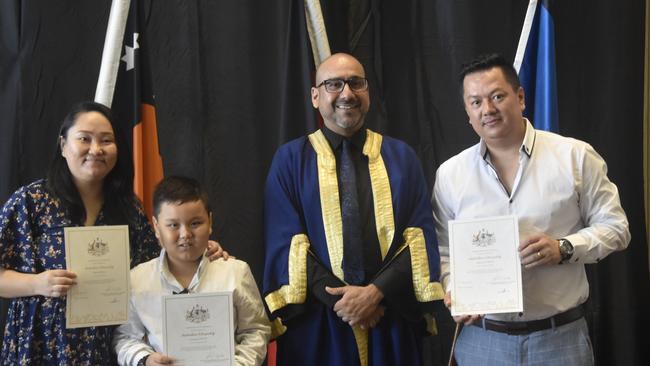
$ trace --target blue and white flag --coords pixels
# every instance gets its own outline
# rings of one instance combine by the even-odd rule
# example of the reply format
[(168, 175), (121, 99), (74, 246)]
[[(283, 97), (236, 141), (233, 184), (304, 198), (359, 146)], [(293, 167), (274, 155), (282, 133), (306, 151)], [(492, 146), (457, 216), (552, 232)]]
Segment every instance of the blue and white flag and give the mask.
[(549, 9), (550, 0), (535, 1), (531, 0), (529, 4), (518, 46), (514, 64), (525, 92), (526, 108), (523, 115), (529, 118), (536, 128), (550, 131), (559, 132), (559, 127), (555, 57), (555, 43), (554, 22)]

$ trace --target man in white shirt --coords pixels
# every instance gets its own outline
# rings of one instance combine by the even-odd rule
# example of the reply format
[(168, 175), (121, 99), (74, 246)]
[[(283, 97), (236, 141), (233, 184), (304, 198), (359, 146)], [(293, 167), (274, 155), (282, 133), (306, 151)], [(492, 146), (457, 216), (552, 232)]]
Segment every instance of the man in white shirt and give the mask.
[(617, 188), (608, 178), (606, 163), (588, 143), (535, 129), (522, 114), (525, 107), (524, 93), (513, 66), (498, 54), (480, 57), (464, 66), (460, 76), (464, 104), (471, 126), (480, 138), (480, 142), (443, 163), (438, 169), (432, 198), (441, 258), (441, 281), (446, 291), (445, 304), (449, 307), (454, 298), (450, 290), (449, 263), (448, 220), (479, 218), (515, 214), (519, 223), (524, 309), (522, 313), (493, 314), (454, 317), (456, 322), (465, 324), (456, 344), (455, 357), (460, 365), (548, 364), (567, 365), (593, 365), (593, 354), (581, 306), (587, 300), (589, 289), (584, 264), (598, 262), (613, 251), (625, 249), (630, 241), (627, 218), (621, 206)]
[(270, 325), (256, 284), (247, 263), (232, 258), (226, 261), (222, 259), (212, 262), (204, 255), (212, 229), (212, 219), (207, 193), (195, 179), (171, 176), (161, 180), (154, 193), (154, 214), (153, 221), (156, 235), (162, 248), (160, 256), (148, 262), (143, 263), (131, 270), (131, 293), (129, 315), (129, 322), (118, 327), (115, 332), (113, 341), (119, 365), (139, 366), (166, 365), (173, 364), (173, 357), (164, 354), (162, 332), (162, 296), (183, 293), (201, 293), (233, 290), (235, 338), (235, 365), (261, 365), (266, 355), (266, 348), (270, 335)]

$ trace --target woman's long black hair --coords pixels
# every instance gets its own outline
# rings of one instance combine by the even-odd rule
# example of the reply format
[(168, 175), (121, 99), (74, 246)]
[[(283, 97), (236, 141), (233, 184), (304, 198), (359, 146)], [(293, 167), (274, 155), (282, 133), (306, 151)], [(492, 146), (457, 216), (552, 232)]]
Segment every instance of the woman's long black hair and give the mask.
[(74, 224), (82, 225), (86, 218), (85, 208), (66, 161), (62, 155), (61, 144), (61, 139), (67, 139), (68, 130), (75, 124), (77, 119), (82, 113), (97, 112), (103, 115), (110, 122), (114, 132), (117, 151), (117, 160), (115, 166), (104, 179), (103, 188), (104, 197), (103, 214), (107, 224), (133, 224), (135, 219), (134, 200), (138, 200), (133, 193), (133, 166), (130, 149), (123, 131), (119, 125), (113, 122), (111, 110), (102, 104), (90, 101), (86, 101), (74, 105), (61, 124), (57, 140), (55, 153), (48, 169), (46, 186), (51, 194), (60, 200)]

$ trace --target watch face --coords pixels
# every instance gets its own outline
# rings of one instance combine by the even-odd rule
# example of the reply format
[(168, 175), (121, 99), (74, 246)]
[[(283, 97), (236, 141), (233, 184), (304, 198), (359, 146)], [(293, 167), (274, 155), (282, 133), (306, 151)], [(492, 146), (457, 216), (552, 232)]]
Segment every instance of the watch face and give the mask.
[(560, 252), (563, 260), (566, 260), (570, 258), (573, 254), (574, 249), (572, 245), (569, 241), (565, 239), (561, 239), (560, 242)]

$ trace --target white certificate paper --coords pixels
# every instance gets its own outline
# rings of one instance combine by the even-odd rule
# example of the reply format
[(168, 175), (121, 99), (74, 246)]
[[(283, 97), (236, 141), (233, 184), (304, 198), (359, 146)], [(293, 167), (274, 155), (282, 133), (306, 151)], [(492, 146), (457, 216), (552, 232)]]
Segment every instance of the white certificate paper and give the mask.
[(66, 267), (77, 274), (77, 284), (71, 287), (66, 296), (66, 328), (73, 328), (121, 324), (127, 322), (128, 318), (129, 290), (129, 274), (130, 266), (128, 225), (112, 226), (72, 227), (64, 228), (64, 234), (66, 257)]
[(452, 315), (466, 315), (517, 312), (523, 311), (523, 302), (520, 259), (518, 254), (519, 238), (517, 217), (513, 216), (502, 216), (469, 220), (449, 220), (449, 240), (452, 302), (451, 311)]
[(188, 366), (201, 365), (234, 365), (234, 321), (232, 291), (222, 292), (173, 295), (163, 296), (163, 343), (164, 351), (167, 355), (176, 359), (175, 365), (184, 365)]

